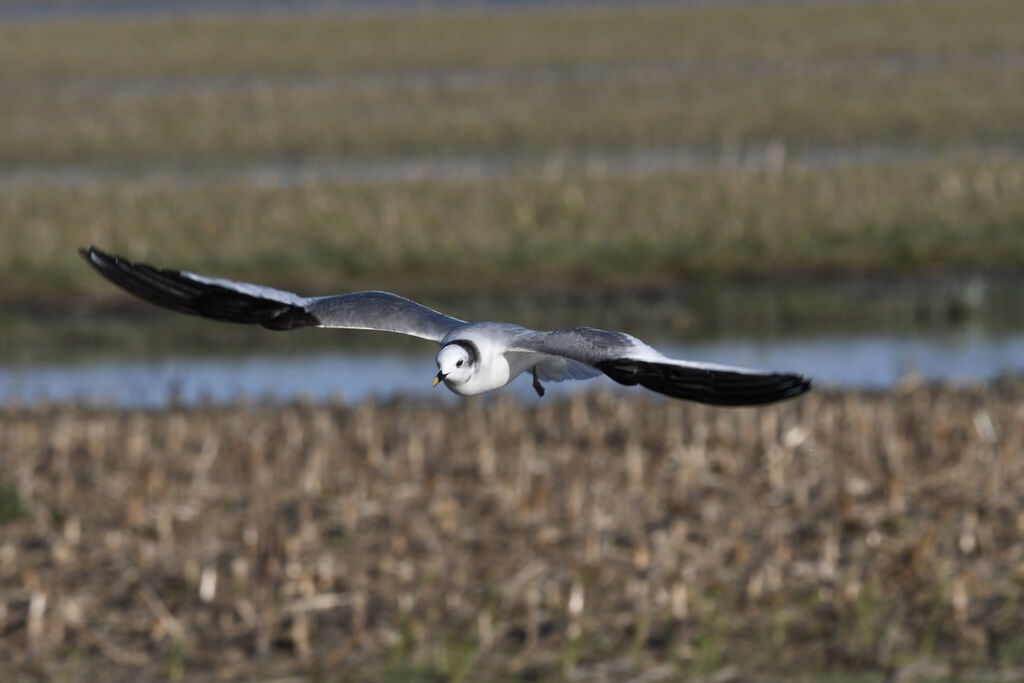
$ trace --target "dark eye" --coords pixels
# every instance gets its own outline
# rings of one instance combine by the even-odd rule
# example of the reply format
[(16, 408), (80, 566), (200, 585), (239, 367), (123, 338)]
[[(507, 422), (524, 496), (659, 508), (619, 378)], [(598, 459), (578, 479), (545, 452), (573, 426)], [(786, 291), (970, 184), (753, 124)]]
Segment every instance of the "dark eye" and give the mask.
[(459, 360), (456, 364), (457, 367), (462, 367), (464, 362), (463, 360)]

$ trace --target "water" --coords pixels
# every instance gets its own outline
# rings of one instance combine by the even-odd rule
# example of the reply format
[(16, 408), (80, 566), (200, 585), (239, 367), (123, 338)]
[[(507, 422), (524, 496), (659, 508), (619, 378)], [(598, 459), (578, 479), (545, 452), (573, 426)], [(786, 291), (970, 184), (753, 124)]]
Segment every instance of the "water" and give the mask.
[[(206, 16), (246, 16), (268, 12), (281, 14), (341, 12), (419, 11), (467, 8), (478, 9), (498, 9), (524, 7), (544, 8), (550, 6), (549, 0), (398, 0), (30, 0), (15, 0), (0, 3), (0, 19), (41, 21), (45, 20), (151, 18)], [(647, 0), (646, 4), (690, 6), (706, 5), (733, 6), (761, 5), (785, 1), (791, 4), (826, 4), (868, 2), (877, 0)], [(628, 4), (626, 0), (560, 0), (554, 5), (583, 7), (599, 5), (611, 6)], [(628, 0), (629, 4), (635, 4), (637, 0)]]
[[(126, 407), (157, 408), (170, 404), (227, 403), (239, 399), (285, 401), (298, 398), (335, 399), (357, 402), (372, 397), (385, 399), (399, 395), (426, 396), (443, 401), (459, 400), (444, 388), (430, 386), (436, 370), (432, 354), (330, 352), (297, 356), (259, 355), (240, 357), (172, 357), (149, 360), (107, 361), (84, 363), (60, 363), (22, 367), (0, 367), (0, 403), (34, 403), (46, 400), (72, 400)], [(959, 383), (987, 380), (1006, 373), (1024, 373), (1024, 331), (1001, 334), (956, 334), (933, 336), (891, 336), (882, 334), (763, 340), (737, 338), (678, 346), (658, 344), (668, 355), (759, 368), (800, 372), (812, 378), (818, 387), (887, 389), (912, 372), (929, 379)], [(643, 389), (621, 387), (604, 378), (582, 382), (549, 383), (547, 399), (600, 388), (639, 392)], [(525, 375), (504, 390), (527, 402), (539, 401)]]

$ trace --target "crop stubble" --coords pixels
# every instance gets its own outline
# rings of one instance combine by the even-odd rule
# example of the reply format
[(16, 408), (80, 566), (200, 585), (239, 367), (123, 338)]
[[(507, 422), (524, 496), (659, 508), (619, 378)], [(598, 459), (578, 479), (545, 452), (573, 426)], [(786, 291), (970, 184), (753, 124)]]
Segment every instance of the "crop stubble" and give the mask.
[(744, 671), (890, 671), (923, 663), (946, 674), (1010, 666), (1024, 655), (1020, 629), (1024, 549), (1018, 491), (1024, 486), (1024, 392), (1018, 382), (982, 387), (907, 386), (891, 394), (823, 393), (760, 410), (720, 410), (629, 395), (590, 394), (532, 407), (503, 398), (444, 406), (402, 399), (391, 403), (251, 405), (144, 412), (70, 406), (8, 407), (0, 416), (0, 476), (6, 511), (0, 534), (0, 660), (21, 673), (106, 672), (143, 680), (183, 674), (208, 678), (303, 672), (359, 677), (425, 675), (482, 679), (530, 674), (545, 678), (715, 671), (732, 664)]

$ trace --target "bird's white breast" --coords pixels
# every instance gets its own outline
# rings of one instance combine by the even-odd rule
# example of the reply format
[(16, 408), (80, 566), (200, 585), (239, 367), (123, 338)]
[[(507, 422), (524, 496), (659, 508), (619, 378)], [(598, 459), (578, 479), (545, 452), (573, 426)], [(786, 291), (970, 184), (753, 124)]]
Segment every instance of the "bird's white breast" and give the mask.
[[(506, 347), (501, 343), (504, 335), (494, 335), (483, 329), (475, 330), (471, 328), (460, 330), (457, 338), (472, 342), (480, 353), (476, 371), (466, 382), (455, 384), (446, 379), (444, 384), (455, 393), (468, 396), (484, 393), (507, 385), (519, 372), (513, 373), (504, 354)], [(479, 324), (479, 328), (490, 327), (497, 329), (499, 324)], [(447, 343), (447, 339), (441, 343)]]

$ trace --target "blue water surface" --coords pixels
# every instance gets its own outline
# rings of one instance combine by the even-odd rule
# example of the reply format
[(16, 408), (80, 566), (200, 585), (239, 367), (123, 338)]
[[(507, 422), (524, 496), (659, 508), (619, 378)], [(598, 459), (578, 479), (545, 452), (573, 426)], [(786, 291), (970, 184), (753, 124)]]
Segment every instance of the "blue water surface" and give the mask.
[[(77, 401), (126, 407), (158, 408), (170, 404), (230, 403), (239, 399), (285, 401), (300, 398), (357, 402), (372, 397), (386, 400), (399, 395), (428, 396), (437, 400), (459, 400), (443, 387), (431, 387), (436, 369), (432, 353), (405, 354), (394, 352), (375, 353), (339, 351), (294, 355), (263, 354), (228, 357), (171, 356), (151, 359), (83, 361), (22, 366), (0, 366), (0, 404), (29, 404), (42, 401)], [(1024, 332), (900, 336), (879, 334), (759, 340), (747, 338), (724, 339), (685, 345), (657, 344), (664, 352), (675, 357), (806, 374), (819, 387), (889, 389), (909, 374), (954, 383), (985, 381), (1003, 374), (1024, 373)], [(592, 380), (548, 384), (548, 398), (601, 388), (639, 392), (643, 389), (620, 387), (604, 377)], [(537, 401), (528, 377), (522, 376), (505, 389), (524, 401)]]

